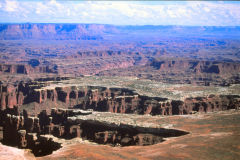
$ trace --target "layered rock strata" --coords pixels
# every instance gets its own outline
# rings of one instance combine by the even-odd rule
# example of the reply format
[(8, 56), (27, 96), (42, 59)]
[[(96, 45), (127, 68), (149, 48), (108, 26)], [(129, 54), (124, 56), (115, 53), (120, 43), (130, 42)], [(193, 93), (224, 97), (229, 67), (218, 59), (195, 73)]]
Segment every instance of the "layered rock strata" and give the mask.
[(50, 115), (44, 110), (36, 117), (30, 117), (26, 111), (22, 114), (18, 115), (10, 114), (5, 114), (3, 122), (3, 143), (19, 147), (20, 148), (30, 148), (36, 156), (42, 156), (48, 154), (62, 146), (50, 138), (42, 135), (52, 135), (56, 137), (68, 139), (74, 138), (78, 137), (83, 139), (92, 141), (101, 144), (109, 144), (115, 146), (146, 145), (150, 145), (162, 142), (164, 137), (174, 137), (184, 135), (189, 133), (187, 132), (174, 129), (156, 128), (146, 127), (127, 124), (123, 120), (121, 124), (105, 122), (97, 119), (88, 119), (80, 118), (93, 113), (91, 111), (87, 111), (68, 109), (59, 109), (53, 108)]
[(6, 73), (13, 74), (25, 74), (42, 73), (58, 73), (58, 72), (55, 66), (39, 66), (33, 67), (29, 65), (23, 64), (0, 64), (0, 74)]
[(143, 66), (136, 66), (128, 68), (123, 69), (119, 69), (108, 71), (104, 71), (98, 74), (100, 75), (109, 76), (135, 76), (141, 78), (154, 80), (163, 82), (167, 83), (178, 84), (192, 84), (201, 86), (203, 85), (207, 86), (211, 85), (222, 86), (228, 86), (231, 84), (236, 84), (240, 83), (240, 62), (231, 62), (199, 60), (193, 60), (183, 59), (185, 60), (177, 59), (169, 60), (159, 59), (155, 59)]
[(106, 28), (104, 25), (84, 24), (1, 24), (0, 27), (0, 33), (1, 37), (0, 39), (9, 40), (20, 40), (29, 39), (56, 40), (79, 40), (81, 39), (86, 40), (90, 39), (94, 40), (98, 39), (102, 39), (102, 38), (99, 33), (100, 32), (92, 32), (96, 30), (98, 30), (96, 31)]
[[(21, 83), (16, 86), (6, 85), (0, 85), (0, 98), (1, 110), (10, 109), (14, 107), (20, 107), (23, 105), (29, 104), (34, 102), (43, 106), (48, 102), (52, 102), (57, 108), (61, 103), (61, 107), (65, 106), (66, 108), (70, 107), (82, 109), (92, 109), (95, 111), (100, 111), (118, 113), (150, 114), (153, 115), (169, 115), (190, 114), (194, 112), (211, 112), (239, 108), (240, 102), (240, 97), (237, 95), (209, 95), (205, 97), (190, 97), (183, 100), (172, 100), (165, 98), (144, 96), (139, 94), (132, 90), (124, 88), (113, 88), (90, 86), (72, 86), (58, 87), (42, 89), (48, 83), (35, 83), (37, 82), (27, 84)], [(51, 106), (46, 106), (45, 108), (49, 112)]]

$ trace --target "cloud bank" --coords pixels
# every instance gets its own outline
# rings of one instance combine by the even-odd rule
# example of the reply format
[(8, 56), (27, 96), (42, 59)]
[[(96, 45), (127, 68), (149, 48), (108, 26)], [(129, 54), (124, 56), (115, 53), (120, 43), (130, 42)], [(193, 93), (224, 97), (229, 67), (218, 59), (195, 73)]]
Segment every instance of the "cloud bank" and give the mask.
[(28, 22), (37, 23), (95, 23), (121, 25), (186, 25), (209, 26), (240, 26), (240, 2), (225, 3), (223, 2), (206, 2), (202, 1), (196, 2), (192, 1), (180, 2), (158, 2), (134, 1), (130, 2), (124, 1), (69, 1), (58, 1), (54, 0), (48, 1), (41, 1), (37, 0), (33, 1), (27, 0), (28, 1), (0, 0), (0, 22), (3, 23), (7, 22), (14, 23)]

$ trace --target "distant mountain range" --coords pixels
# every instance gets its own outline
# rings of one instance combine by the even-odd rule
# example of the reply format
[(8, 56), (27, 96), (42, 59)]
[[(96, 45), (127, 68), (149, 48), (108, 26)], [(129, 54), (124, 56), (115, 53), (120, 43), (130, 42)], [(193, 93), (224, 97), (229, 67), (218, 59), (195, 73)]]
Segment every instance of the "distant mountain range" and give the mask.
[(139, 26), (119, 26), (99, 24), (55, 24), (51, 23), (47, 24), (43, 23), (26, 23), (22, 24), (0, 24), (0, 40), (22, 40), (26, 39), (59, 40), (99, 40), (104, 39), (110, 35), (119, 36), (129, 36), (133, 37), (140, 36), (149, 36), (147, 37), (156, 36), (167, 37), (172, 36), (177, 37), (175, 36), (188, 37), (188, 36), (195, 37), (219, 37), (240, 37), (240, 27), (224, 27), (194, 26), (155, 26), (151, 25)]

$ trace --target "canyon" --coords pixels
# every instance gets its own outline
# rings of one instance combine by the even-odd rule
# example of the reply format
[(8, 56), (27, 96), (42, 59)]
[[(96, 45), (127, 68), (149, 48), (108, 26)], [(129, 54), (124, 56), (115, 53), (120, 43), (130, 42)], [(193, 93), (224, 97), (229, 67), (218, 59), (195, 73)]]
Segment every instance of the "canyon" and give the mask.
[[(136, 118), (146, 115), (157, 116), (188, 115), (219, 112), (221, 111), (234, 110), (238, 111), (240, 107), (239, 85), (224, 91), (225, 95), (220, 92), (224, 87), (218, 86), (214, 86), (206, 93), (198, 91), (205, 90), (204, 86), (195, 91), (194, 86), (186, 85), (174, 85), (162, 86), (162, 89), (166, 91), (166, 89), (174, 95), (176, 91), (171, 89), (178, 87), (178, 91), (191, 90), (189, 98), (184, 96), (176, 98), (169, 93), (162, 97), (158, 97), (150, 96), (148, 92), (154, 92), (148, 88), (142, 88), (147, 82), (150, 87), (149, 81), (132, 78), (114, 78), (83, 77), (75, 79), (76, 78), (59, 78), (54, 79), (48, 78), (44, 78), (33, 81), (16, 83), (13, 86), (1, 84), (0, 100), (1, 104), (1, 126), (3, 126), (3, 144), (17, 146), (20, 148), (29, 148), (35, 156), (39, 157), (48, 155), (61, 148), (64, 143), (54, 138), (69, 139), (79, 138), (94, 143), (116, 146), (135, 146), (152, 145), (163, 142), (171, 137), (176, 137), (189, 134), (189, 132), (170, 127), (170, 128), (159, 125), (154, 125), (143, 122), (136, 123)], [(161, 88), (162, 83), (156, 82), (152, 82), (155, 89), (156, 84)], [(126, 86), (139, 83), (134, 89)], [(126, 118), (121, 119), (125, 114)], [(194, 98), (194, 94), (199, 95)], [(133, 114), (134, 119), (130, 118)], [(119, 89), (117, 85), (122, 86)]]
[[(41, 109), (45, 108), (49, 112), (48, 103), (49, 103), (58, 108), (61, 106), (67, 108), (69, 107), (83, 109), (92, 109), (96, 111), (119, 113), (126, 113), (160, 115), (174, 115), (189, 114), (193, 112), (210, 112), (231, 109), (239, 109), (239, 99), (238, 90), (239, 86), (235, 86), (235, 92), (227, 95), (222, 94), (216, 91), (209, 92), (208, 95), (200, 95), (198, 91), (198, 97), (184, 97), (176, 99), (173, 97), (165, 95), (162, 97), (153, 97), (145, 95), (141, 95), (132, 89), (112, 87), (94, 86), (85, 85), (82, 81), (88, 81), (88, 85), (95, 79), (90, 79), (82, 77), (84, 78), (69, 80), (62, 80), (58, 81), (58, 84), (51, 83), (51, 81), (20, 83), (15, 86), (7, 85), (0, 85), (0, 98), (1, 110), (10, 109), (16, 107), (20, 109), (22, 105), (27, 106), (27, 105), (37, 103), (37, 105), (41, 105)], [(126, 79), (126, 83), (144, 83), (144, 81), (138, 80), (134, 81)], [(72, 85), (75, 80), (76, 86)], [(160, 83), (158, 87), (162, 87)], [(33, 109), (32, 111), (34, 115)]]
[[(181, 75), (176, 74), (177, 64), (184, 63), (181, 71), (184, 74), (190, 74), (190, 78), (182, 83), (193, 81), (191, 77), (197, 74), (199, 84), (204, 84), (203, 80), (199, 80), (200, 78), (205, 79), (212, 74), (222, 75), (227, 70), (236, 69), (233, 67), (239, 65), (240, 60), (239, 43), (239, 27), (201, 27), (179, 26), (122, 26), (91, 24), (27, 24), (0, 24), (0, 62), (1, 66), (0, 70), (1, 74), (10, 72), (15, 73), (29, 73), (32, 77), (36, 73), (53, 73), (59, 76), (74, 76), (103, 74), (110, 75), (120, 75), (124, 72), (128, 72), (128, 75), (134, 75), (139, 74), (139, 77), (146, 78), (150, 78), (167, 82), (167, 76), (173, 75), (181, 79)], [(173, 65), (169, 65), (169, 67), (159, 75), (154, 75), (153, 72), (160, 70), (153, 66), (155, 61), (164, 61), (165, 63), (180, 62)], [(202, 72), (189, 72), (190, 66), (195, 67), (210, 68), (211, 72), (206, 72), (207, 70), (203, 69), (204, 73), (209, 73), (201, 78)], [(229, 83), (237, 83), (239, 76), (234, 74)], [(224, 66), (225, 70), (221, 72), (221, 67), (217, 69), (214, 63), (218, 66)], [(199, 63), (199, 66), (193, 66), (193, 63)], [(173, 72), (166, 75), (166, 71)], [(219, 77), (215, 76), (211, 79), (216, 79)], [(90, 38), (96, 36), (102, 38)]]
[(240, 73), (240, 27), (151, 26), (119, 26), (99, 24), (66, 24), (27, 23), (23, 24), (0, 24), (0, 155), (0, 159), (6, 157), (6, 152), (13, 151), (15, 156), (25, 159), (132, 159), (218, 159), (222, 156), (226, 159), (233, 159), (240, 156), (238, 152), (239, 146)]
[(3, 141), (4, 144), (17, 144), (19, 148), (30, 148), (36, 156), (42, 156), (47, 155), (61, 147), (61, 144), (53, 141), (52, 139), (43, 135), (52, 135), (58, 137), (69, 139), (73, 138), (78, 137), (96, 142), (100, 144), (107, 144), (123, 146), (136, 145), (150, 145), (162, 142), (164, 137), (174, 137), (184, 135), (189, 133), (172, 129), (156, 128), (133, 126), (126, 124), (122, 123), (120, 124), (104, 122), (99, 120), (95, 120), (91, 119), (87, 120), (84, 119), (84, 115), (92, 114), (92, 112), (83, 111), (79, 110), (59, 109), (51, 109), (51, 115), (47, 115), (46, 111), (43, 110), (37, 117), (29, 117), (27, 111), (24, 111), (23, 116), (6, 114), (6, 117), (4, 122)]
[(204, 86), (215, 85), (219, 85), (226, 86), (232, 84), (238, 84), (240, 79), (239, 70), (240, 72), (240, 63), (229, 62), (209, 61), (197, 60), (175, 59), (169, 60), (159, 59), (155, 59), (143, 66), (136, 66), (125, 68), (116, 69), (109, 71), (102, 71), (97, 75), (104, 76), (135, 76), (139, 78), (145, 79), (149, 79), (164, 82), (166, 83), (181, 84), (206, 85)]

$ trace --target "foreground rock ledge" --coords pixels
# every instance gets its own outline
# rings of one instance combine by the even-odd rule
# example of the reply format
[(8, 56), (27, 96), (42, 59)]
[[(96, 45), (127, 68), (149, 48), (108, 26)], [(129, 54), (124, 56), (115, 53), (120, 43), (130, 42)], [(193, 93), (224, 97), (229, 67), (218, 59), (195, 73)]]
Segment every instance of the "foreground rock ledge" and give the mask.
[[(165, 128), (147, 123), (142, 123), (138, 124), (134, 122), (138, 115), (126, 115), (109, 113), (78, 110), (70, 109), (57, 109), (53, 108), (50, 115), (44, 110), (36, 117), (30, 117), (26, 111), (25, 111), (23, 116), (13, 115), (7, 114), (5, 118), (3, 130), (3, 140), (4, 144), (12, 145), (16, 145), (20, 148), (30, 148), (35, 155), (36, 156), (42, 156), (50, 154), (55, 150), (61, 148), (61, 144), (59, 142), (55, 142), (51, 136), (43, 136), (46, 135), (52, 135), (59, 138), (70, 139), (78, 137), (87, 140), (101, 144), (108, 144), (112, 146), (126, 146), (137, 145), (141, 146), (146, 145), (150, 145), (162, 142), (167, 137), (175, 137), (187, 134), (189, 133), (187, 132), (174, 129)], [(135, 118), (131, 117), (135, 116)]]

